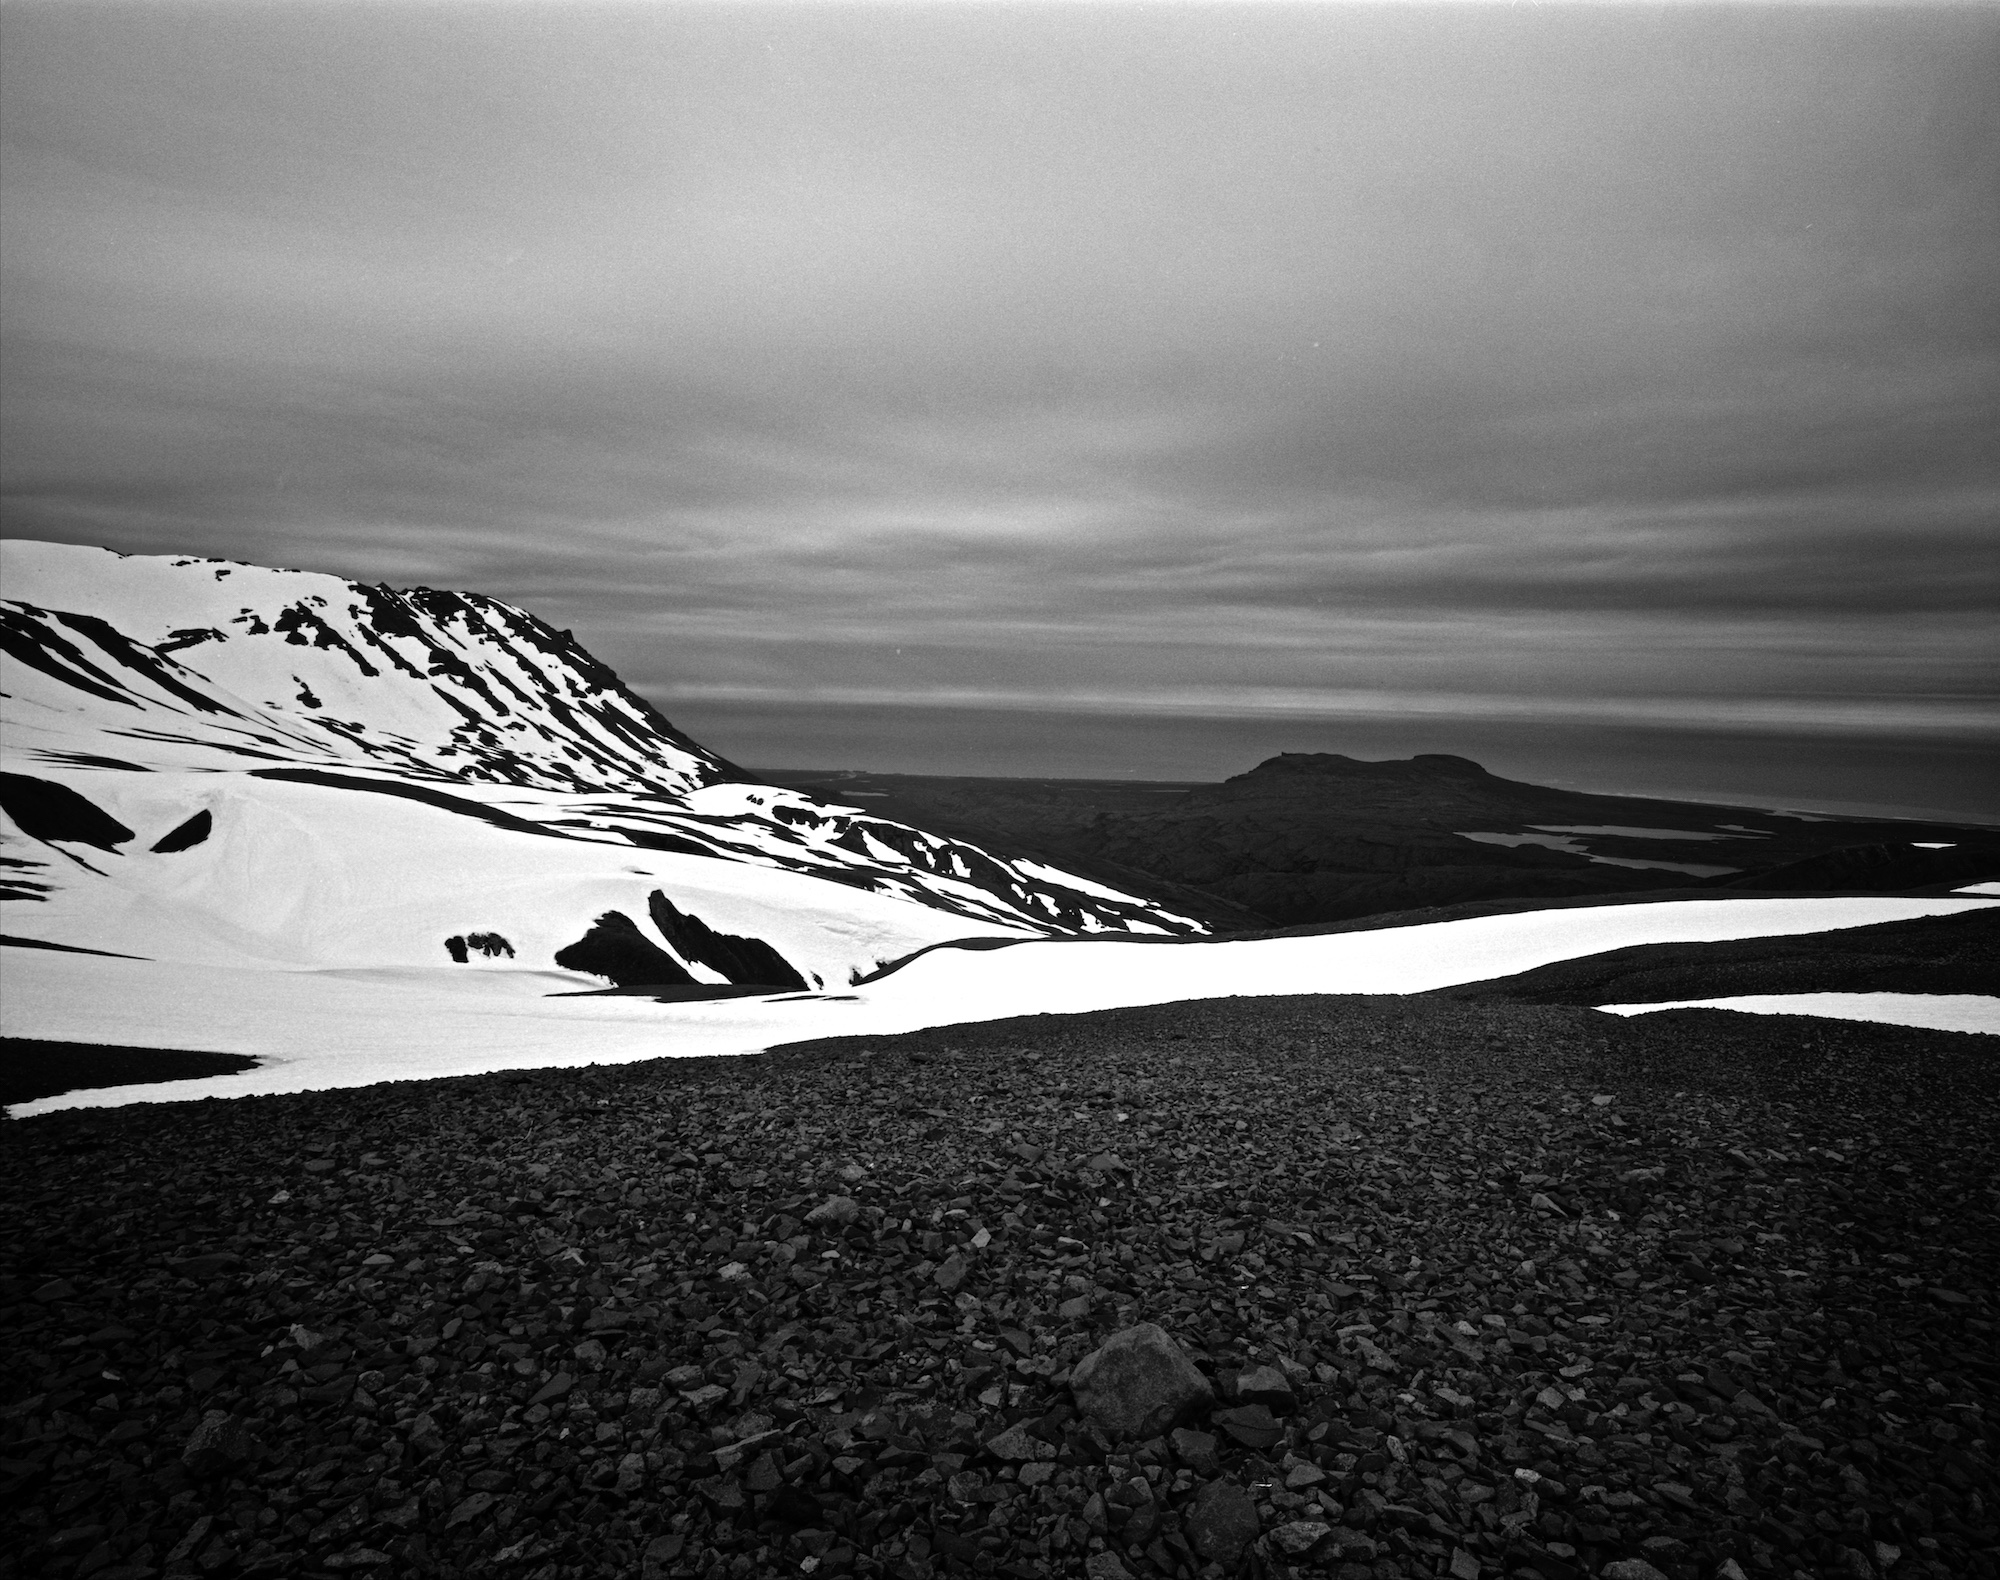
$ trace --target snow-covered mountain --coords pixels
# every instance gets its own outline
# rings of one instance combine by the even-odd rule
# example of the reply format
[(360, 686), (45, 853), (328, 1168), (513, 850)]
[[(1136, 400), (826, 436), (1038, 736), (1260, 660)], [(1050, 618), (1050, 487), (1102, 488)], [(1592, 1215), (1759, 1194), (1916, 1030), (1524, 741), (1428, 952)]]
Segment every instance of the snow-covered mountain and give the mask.
[(1199, 923), (1089, 880), (879, 818), (809, 793), (759, 784), (686, 737), (571, 638), (516, 607), (475, 594), (371, 587), (335, 577), (202, 559), (124, 556), (93, 548), (13, 541), (0, 546), (0, 770), (0, 933), (59, 946), (225, 966), (534, 968), (629, 982), (833, 988), (926, 944), (970, 936), (1057, 937), (1116, 932), (1199, 934)]

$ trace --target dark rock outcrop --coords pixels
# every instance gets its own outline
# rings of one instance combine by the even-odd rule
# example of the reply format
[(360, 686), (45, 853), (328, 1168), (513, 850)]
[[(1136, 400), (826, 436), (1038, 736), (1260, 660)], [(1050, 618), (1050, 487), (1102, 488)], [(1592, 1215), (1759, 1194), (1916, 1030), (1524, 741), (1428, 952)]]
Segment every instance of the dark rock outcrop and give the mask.
[(133, 832), (78, 792), (60, 784), (17, 773), (0, 773), (0, 806), (24, 833), (39, 840), (75, 842), (111, 852), (134, 837)]
[(207, 841), (212, 831), (212, 815), (206, 808), (194, 814), (161, 838), (150, 849), (155, 853), (173, 853), (188, 849)]
[(680, 911), (657, 889), (649, 897), (649, 914), (663, 937), (686, 959), (712, 968), (732, 984), (773, 986), (802, 991), (809, 985), (775, 948), (761, 939), (721, 933), (710, 928), (700, 918)]
[(694, 985), (694, 979), (679, 963), (644, 936), (634, 922), (621, 911), (604, 912), (583, 937), (554, 954), (555, 964), (562, 968), (604, 977), (621, 987), (645, 985)]

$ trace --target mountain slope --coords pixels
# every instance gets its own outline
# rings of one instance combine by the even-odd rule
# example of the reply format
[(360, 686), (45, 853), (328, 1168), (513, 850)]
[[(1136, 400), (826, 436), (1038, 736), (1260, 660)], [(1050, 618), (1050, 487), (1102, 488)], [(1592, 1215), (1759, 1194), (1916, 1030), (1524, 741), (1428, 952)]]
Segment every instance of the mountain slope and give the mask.
[(7, 726), (0, 752), (0, 931), (41, 941), (168, 959), (297, 967), (461, 964), (480, 969), (562, 969), (557, 959), (600, 928), (628, 928), (645, 947), (614, 970), (588, 949), (583, 972), (622, 981), (642, 965), (666, 983), (839, 984), (923, 943), (970, 934), (1199, 933), (1199, 923), (1149, 901), (1040, 864), (1024, 864), (802, 791), (746, 783), (740, 770), (689, 740), (564, 633), (497, 599), (423, 589), (400, 592), (324, 576), (207, 560), (125, 557), (86, 547), (10, 542), (0, 548), (0, 686)]

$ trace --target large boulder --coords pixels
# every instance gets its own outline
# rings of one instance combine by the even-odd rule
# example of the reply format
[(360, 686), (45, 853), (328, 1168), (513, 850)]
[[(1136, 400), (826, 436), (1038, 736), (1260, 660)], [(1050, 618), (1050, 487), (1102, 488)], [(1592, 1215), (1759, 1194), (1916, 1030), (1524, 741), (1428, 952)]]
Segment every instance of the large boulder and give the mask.
[(1080, 1411), (1116, 1439), (1159, 1437), (1189, 1415), (1214, 1402), (1210, 1385), (1172, 1338), (1156, 1324), (1143, 1323), (1117, 1333), (1075, 1366), (1069, 1383)]

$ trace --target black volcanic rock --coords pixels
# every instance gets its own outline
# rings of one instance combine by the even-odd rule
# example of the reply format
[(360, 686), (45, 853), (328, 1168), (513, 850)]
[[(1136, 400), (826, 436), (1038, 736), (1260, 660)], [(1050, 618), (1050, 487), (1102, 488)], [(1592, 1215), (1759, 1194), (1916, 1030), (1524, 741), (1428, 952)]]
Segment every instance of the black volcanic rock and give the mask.
[(644, 936), (631, 918), (616, 910), (603, 913), (583, 937), (554, 954), (554, 961), (560, 967), (607, 978), (620, 987), (642, 985), (693, 986), (696, 980), (672, 957)]
[(774, 947), (761, 939), (721, 933), (710, 928), (701, 918), (680, 911), (657, 889), (649, 895), (649, 913), (663, 937), (686, 959), (706, 965), (735, 985), (762, 985), (805, 991), (809, 984)]
[(17, 773), (0, 773), (0, 808), (30, 837), (47, 841), (70, 841), (109, 851), (135, 837), (132, 831), (79, 793), (63, 785)]
[(159, 839), (150, 849), (155, 853), (173, 853), (189, 849), (206, 841), (212, 832), (212, 813), (205, 809), (194, 814)]

